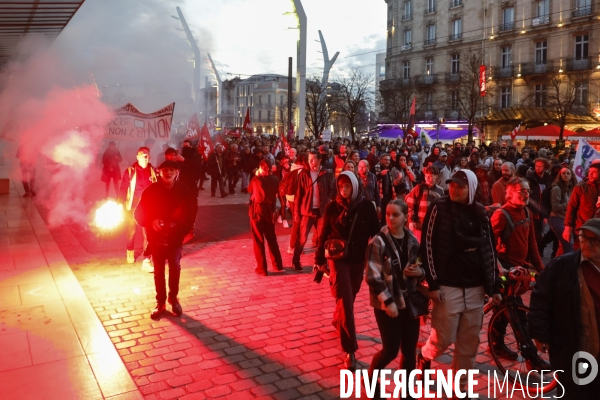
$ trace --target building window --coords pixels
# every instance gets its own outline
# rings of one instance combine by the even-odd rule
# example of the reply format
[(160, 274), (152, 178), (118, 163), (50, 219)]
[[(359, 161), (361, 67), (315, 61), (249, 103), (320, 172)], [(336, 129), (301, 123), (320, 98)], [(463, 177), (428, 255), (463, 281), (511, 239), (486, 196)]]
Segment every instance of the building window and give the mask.
[(574, 12), (573, 15), (575, 17), (583, 16), (591, 14), (591, 6), (592, 0), (576, 0), (576, 7)]
[(545, 84), (539, 84), (535, 85), (534, 95), (535, 107), (545, 107), (547, 102), (547, 85)]
[(258, 112), (258, 120), (261, 121), (262, 121), (262, 112), (260, 109)]
[(267, 120), (268, 122), (271, 121), (271, 110), (267, 110)]
[(403, 61), (403, 70), (402, 75), (403, 79), (409, 79), (410, 77), (410, 61)]
[(412, 18), (412, 2), (410, 1), (405, 1), (404, 4), (404, 19), (408, 19)]
[(452, 33), (450, 37), (450, 40), (456, 40), (461, 39), (462, 35), (462, 19), (456, 19), (452, 21)]
[(506, 108), (511, 106), (511, 88), (507, 86), (508, 87), (502, 87), (501, 90), (501, 106), (502, 108)]
[(537, 1), (536, 2), (536, 14), (537, 18), (548, 18), (549, 16), (549, 0), (539, 0)]
[(503, 21), (500, 30), (503, 31), (513, 30), (514, 28), (514, 7), (507, 7), (502, 10), (503, 12)]
[(541, 42), (536, 42), (535, 47), (535, 64), (537, 65), (546, 64), (547, 62), (547, 41), (539, 41)]
[(426, 72), (427, 76), (429, 76), (433, 75), (433, 57), (427, 57), (426, 60)]
[(588, 34), (584, 34), (586, 35), (581, 35), (575, 36), (575, 58), (576, 60), (580, 60), (587, 59), (588, 57)]
[(588, 85), (587, 83), (583, 83), (576, 89), (575, 100), (575, 104), (578, 105), (583, 106), (583, 105), (587, 106), (588, 100)]
[(426, 27), (426, 40), (425, 44), (427, 45), (436, 43), (435, 42), (436, 34), (436, 28), (435, 24), (431, 24)]
[(436, 1), (434, 0), (427, 0), (427, 5), (425, 13), (427, 14), (434, 13), (435, 13), (436, 9)]
[(392, 23), (393, 19), (393, 4), (391, 1), (388, 5), (388, 23)]
[(432, 111), (433, 107), (433, 93), (426, 93), (425, 102), (426, 111)]
[(262, 105), (262, 96), (258, 96), (258, 105)]
[(451, 109), (454, 110), (458, 110), (459, 106), (459, 93), (456, 89), (455, 91), (451, 91)]
[(512, 47), (510, 46), (506, 46), (501, 48), (501, 67), (503, 68), (507, 68), (511, 66), (512, 60)]
[(404, 32), (404, 45), (406, 46), (410, 46), (412, 42), (412, 30), (407, 30), (405, 31)]
[(460, 70), (459, 66), (460, 62), (460, 55), (458, 54), (453, 54), (451, 60), (451, 73), (452, 75), (456, 75), (459, 74)]

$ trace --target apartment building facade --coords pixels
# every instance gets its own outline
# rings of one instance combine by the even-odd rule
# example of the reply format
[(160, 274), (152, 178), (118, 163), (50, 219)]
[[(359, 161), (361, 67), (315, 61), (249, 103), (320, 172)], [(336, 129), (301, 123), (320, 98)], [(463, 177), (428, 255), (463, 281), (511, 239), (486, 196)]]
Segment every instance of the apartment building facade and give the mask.
[[(281, 132), (285, 132), (285, 122), (287, 118), (288, 76), (272, 74), (265, 75), (254, 75), (249, 78), (238, 82), (235, 87), (234, 109), (236, 126), (242, 126), (246, 114), (246, 110), (249, 108), (253, 126), (256, 133), (280, 134)], [(295, 78), (291, 84), (295, 86)]]
[(556, 115), (548, 105), (553, 77), (560, 76), (565, 82), (561, 90), (566, 91), (571, 81), (578, 80), (573, 106), (566, 119), (571, 130), (586, 130), (600, 125), (600, 119), (590, 111), (600, 102), (600, 0), (385, 0), (388, 6), (387, 19), (387, 46), (385, 66), (385, 80), (417, 79), (421, 101), (426, 103), (420, 118), (432, 120), (442, 117), (452, 120), (462, 120), (464, 112), (458, 105), (461, 92), (457, 88), (463, 83), (466, 60), (477, 54), (485, 68), (486, 95), (478, 112), (478, 127), (485, 129), (486, 137), (492, 140), (509, 132), (519, 123), (532, 127), (555, 122)]

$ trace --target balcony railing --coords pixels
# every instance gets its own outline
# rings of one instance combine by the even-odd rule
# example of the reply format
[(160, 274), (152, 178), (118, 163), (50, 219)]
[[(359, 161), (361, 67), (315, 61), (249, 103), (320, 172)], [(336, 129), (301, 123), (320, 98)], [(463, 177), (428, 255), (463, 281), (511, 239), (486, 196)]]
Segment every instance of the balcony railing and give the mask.
[(515, 72), (514, 66), (507, 66), (505, 67), (499, 66), (492, 68), (492, 76), (494, 79), (509, 78), (513, 77), (515, 74), (514, 70)]
[(406, 44), (401, 46), (401, 51), (410, 50), (412, 47), (412, 45), (410, 44)]
[(459, 40), (462, 39), (462, 33), (455, 33), (450, 35), (450, 39), (451, 41), (455, 40)]
[(535, 62), (525, 63), (521, 64), (521, 68), (520, 72), (523, 76), (532, 75), (551, 73), (558, 71), (558, 64), (553, 60), (546, 60), (546, 63), (539, 63)]
[(450, 108), (444, 110), (444, 118), (448, 120), (458, 120), (459, 118), (459, 111), (456, 109)]
[(435, 4), (434, 6), (428, 7), (425, 9), (425, 14), (432, 14), (436, 12), (436, 9)]
[(537, 26), (547, 24), (550, 22), (550, 18), (549, 15), (544, 15), (546, 16), (541, 16), (532, 20), (532, 26)]
[(425, 40), (424, 45), (432, 45), (436, 43), (436, 39), (434, 38), (432, 39), (427, 39)]
[(593, 14), (592, 13), (592, 8), (590, 4), (589, 6), (585, 6), (573, 11), (573, 18), (581, 17), (589, 15)]
[(455, 84), (460, 82), (460, 75), (458, 74), (446, 73), (445, 76), (445, 83), (448, 84)]
[(462, 6), (463, 2), (462, 0), (452, 0), (450, 4), (450, 8), (452, 8)]
[(587, 70), (591, 69), (591, 59), (589, 58), (581, 59), (569, 58), (571, 59), (567, 59), (566, 67), (567, 71), (578, 71)]
[(515, 24), (514, 26), (514, 22), (505, 22), (499, 26), (499, 31), (501, 31), (501, 32), (514, 30)]
[(436, 84), (438, 80), (436, 75), (426, 75), (424, 76), (420, 76), (417, 80), (417, 84), (420, 86), (424, 86)]
[(405, 13), (402, 17), (403, 22), (405, 20), (413, 19), (412, 18), (412, 14), (410, 13), (406, 14)]

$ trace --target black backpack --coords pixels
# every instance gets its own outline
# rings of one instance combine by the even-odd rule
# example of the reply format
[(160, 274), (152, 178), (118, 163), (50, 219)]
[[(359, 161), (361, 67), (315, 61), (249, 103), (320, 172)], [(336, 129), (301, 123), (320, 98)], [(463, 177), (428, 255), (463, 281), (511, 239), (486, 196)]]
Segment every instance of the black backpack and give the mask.
[(529, 223), (530, 219), (530, 212), (528, 208), (524, 207), (525, 212), (526, 214), (526, 218), (520, 221), (515, 224), (512, 219), (509, 213), (503, 208), (498, 209), (496, 212), (500, 212), (505, 215), (506, 220), (506, 224), (504, 229), (501, 235), (502, 243), (507, 244), (510, 237), (516, 226), (524, 224)]
[(551, 191), (552, 187), (548, 185), (543, 191), (541, 196), (540, 211), (540, 216), (543, 218), (548, 218), (550, 215), (552, 207), (551, 204)]

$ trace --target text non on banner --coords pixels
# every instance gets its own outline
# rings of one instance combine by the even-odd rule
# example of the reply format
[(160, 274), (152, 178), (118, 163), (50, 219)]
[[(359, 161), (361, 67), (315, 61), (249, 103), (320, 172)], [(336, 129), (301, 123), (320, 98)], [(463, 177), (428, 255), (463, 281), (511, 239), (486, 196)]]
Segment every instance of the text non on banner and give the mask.
[(164, 141), (168, 141), (170, 137), (170, 132), (175, 103), (172, 103), (165, 107), (157, 111), (147, 114), (142, 112), (130, 103), (114, 111), (118, 114), (107, 126), (106, 138), (110, 140), (133, 141), (137, 142), (149, 139)]

